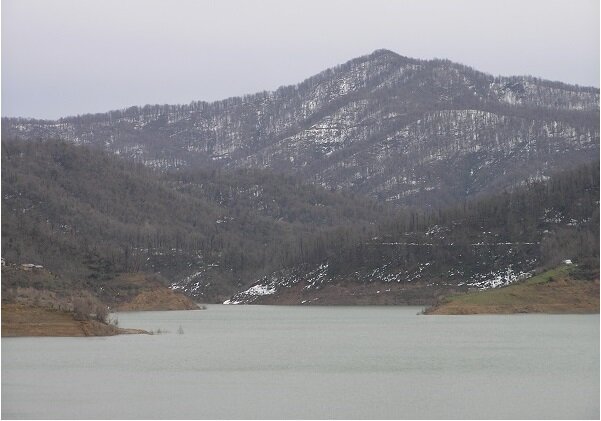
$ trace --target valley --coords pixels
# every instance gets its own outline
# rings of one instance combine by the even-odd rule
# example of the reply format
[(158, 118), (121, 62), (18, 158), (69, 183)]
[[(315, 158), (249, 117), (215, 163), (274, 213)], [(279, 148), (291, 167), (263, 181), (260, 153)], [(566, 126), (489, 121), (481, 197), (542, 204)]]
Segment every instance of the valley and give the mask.
[(301, 1), (253, 0), (1, 0), (0, 233), (1, 419), (329, 420), (600, 419), (601, 98), (598, 0), (355, 0)]

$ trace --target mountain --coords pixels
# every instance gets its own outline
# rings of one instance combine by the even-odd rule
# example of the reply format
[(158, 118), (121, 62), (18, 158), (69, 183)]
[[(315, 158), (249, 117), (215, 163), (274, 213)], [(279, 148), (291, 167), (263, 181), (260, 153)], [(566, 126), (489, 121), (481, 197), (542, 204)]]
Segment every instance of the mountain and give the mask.
[(112, 152), (148, 166), (164, 169), (265, 169), (294, 176), (304, 181), (330, 189), (348, 191), (400, 206), (437, 208), (506, 189), (528, 180), (544, 179), (554, 171), (587, 162), (599, 155), (599, 89), (575, 86), (528, 77), (495, 77), (446, 60), (416, 60), (385, 50), (379, 50), (316, 75), (298, 84), (267, 92), (210, 103), (194, 102), (188, 105), (150, 105), (105, 113), (64, 118), (54, 121), (2, 118), (2, 139), (60, 139)]
[(138, 287), (130, 279), (151, 279), (203, 301), (254, 303), (429, 303), (450, 292), (504, 285), (542, 268), (571, 258), (590, 273), (599, 257), (599, 90), (526, 77), (494, 77), (446, 60), (416, 60), (383, 49), (318, 74), (297, 85), (212, 103), (134, 107), (119, 111), (47, 121), (18, 118), (2, 118), (2, 254), (8, 264), (41, 265), (50, 272), (41, 283), (24, 275), (2, 281), (2, 290), (32, 287), (63, 291), (82, 289), (114, 305)]

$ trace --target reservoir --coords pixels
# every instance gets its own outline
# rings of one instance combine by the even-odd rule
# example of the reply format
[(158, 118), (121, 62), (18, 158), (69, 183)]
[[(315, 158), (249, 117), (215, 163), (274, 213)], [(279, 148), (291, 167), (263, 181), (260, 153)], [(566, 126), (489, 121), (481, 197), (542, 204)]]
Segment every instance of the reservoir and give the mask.
[(329, 419), (512, 418), (599, 419), (599, 315), (548, 315), (536, 314), (457, 316), (423, 316), (419, 307), (228, 306), (211, 304), (206, 311), (140, 312), (116, 314), (120, 327), (139, 328), (167, 333), (93, 338), (2, 338), (2, 418), (71, 418), (262, 419)]

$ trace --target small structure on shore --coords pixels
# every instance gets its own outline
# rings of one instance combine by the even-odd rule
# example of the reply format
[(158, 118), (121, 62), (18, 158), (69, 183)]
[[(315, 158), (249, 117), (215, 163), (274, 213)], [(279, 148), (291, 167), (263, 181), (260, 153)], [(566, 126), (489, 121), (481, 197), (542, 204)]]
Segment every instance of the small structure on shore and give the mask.
[(27, 264), (21, 264), (21, 268), (24, 270), (29, 271), (36, 269), (43, 269), (43, 266), (29, 263), (25, 263)]

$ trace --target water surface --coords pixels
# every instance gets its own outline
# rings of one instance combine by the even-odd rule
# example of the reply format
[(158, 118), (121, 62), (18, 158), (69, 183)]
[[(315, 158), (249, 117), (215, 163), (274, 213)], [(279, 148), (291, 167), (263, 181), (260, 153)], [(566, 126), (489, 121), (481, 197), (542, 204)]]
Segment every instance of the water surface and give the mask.
[(2, 338), (2, 418), (213, 418), (321, 418), (370, 419), (393, 418), (599, 418), (599, 315), (533, 315), (421, 316), (417, 307), (295, 307), (214, 305), (203, 311), (120, 313), (119, 326), (169, 331), (160, 335), (126, 335), (102, 338)]

